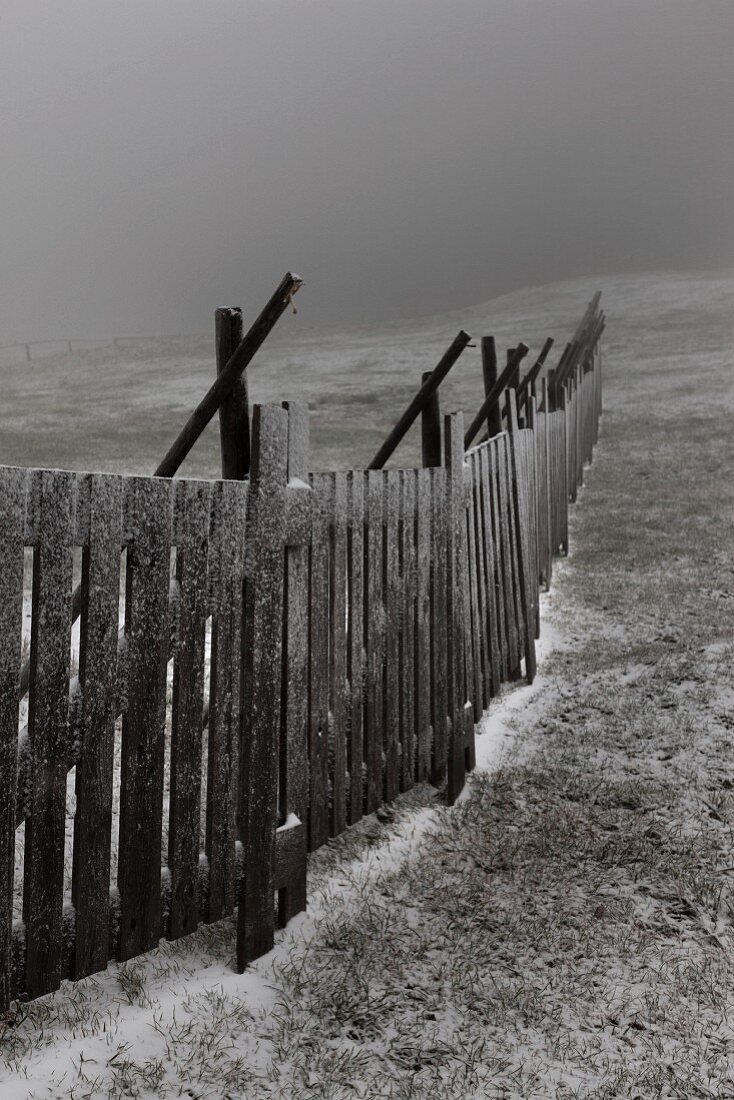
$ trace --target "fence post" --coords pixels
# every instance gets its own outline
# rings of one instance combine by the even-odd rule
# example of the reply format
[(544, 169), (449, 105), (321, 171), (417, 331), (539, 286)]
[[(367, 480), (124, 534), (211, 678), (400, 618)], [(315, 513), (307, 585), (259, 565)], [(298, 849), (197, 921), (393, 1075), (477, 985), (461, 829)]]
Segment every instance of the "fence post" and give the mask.
[(451, 722), (447, 761), (447, 803), (453, 804), (464, 786), (468, 756), (473, 758), (474, 738), (474, 720), (472, 704), (467, 700), (467, 661), (471, 652), (469, 613), (467, 604), (469, 583), (466, 540), (466, 512), (468, 501), (463, 442), (464, 434), (463, 413), (446, 415), (444, 420), (447, 508), (447, 566), (448, 710)]
[[(497, 381), (497, 360), (495, 340), (493, 336), (487, 336), (481, 338), (481, 352), (485, 400)], [(491, 438), (500, 433), (501, 429), (501, 409), (499, 403), (495, 403), (489, 411), (487, 418), (488, 437)]]
[[(422, 461), (423, 467), (437, 467), (442, 465), (441, 438), (440, 397), (437, 389), (431, 396), (421, 412)], [(422, 386), (424, 386), (430, 377), (432, 372), (423, 372), (422, 377)]]
[[(219, 408), (220, 440), (222, 478), (242, 481), (250, 471), (250, 442), (249, 405), (246, 373), (243, 373), (234, 384), (232, 389)], [(237, 308), (218, 308), (215, 313), (215, 331), (217, 376), (221, 375), (229, 360), (242, 341), (243, 331), (242, 310)]]
[(288, 413), (280, 407), (255, 405), (253, 417), (253, 445), (246, 542), (246, 594), (243, 659), (247, 704), (243, 717), (240, 752), (241, 771), (240, 805), (244, 871), (240, 879), (237, 939), (237, 970), (273, 948), (274, 937), (275, 860), (282, 676), (283, 628), (283, 592), (285, 565)]

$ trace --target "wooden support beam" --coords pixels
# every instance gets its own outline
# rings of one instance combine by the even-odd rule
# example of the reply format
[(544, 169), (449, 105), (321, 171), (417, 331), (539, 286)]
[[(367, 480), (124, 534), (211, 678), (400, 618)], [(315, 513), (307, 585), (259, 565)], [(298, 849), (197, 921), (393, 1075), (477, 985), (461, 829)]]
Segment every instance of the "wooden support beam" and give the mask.
[(469, 448), (482, 426), (488, 417), (489, 413), (500, 400), (501, 396), (514, 372), (529, 350), (527, 346), (521, 342), (515, 350), (512, 359), (506, 366), (485, 399), (466, 432), (464, 440), (465, 450)]
[(471, 341), (471, 336), (461, 329), (439, 362), (412, 400), (368, 466), (369, 470), (381, 470), (435, 392), (463, 351)]
[(190, 452), (207, 425), (232, 391), (236, 383), (268, 335), (292, 300), (303, 282), (299, 277), (289, 272), (283, 279), (257, 319), (246, 334), (205, 396), (194, 411), (154, 472), (155, 477), (172, 477)]

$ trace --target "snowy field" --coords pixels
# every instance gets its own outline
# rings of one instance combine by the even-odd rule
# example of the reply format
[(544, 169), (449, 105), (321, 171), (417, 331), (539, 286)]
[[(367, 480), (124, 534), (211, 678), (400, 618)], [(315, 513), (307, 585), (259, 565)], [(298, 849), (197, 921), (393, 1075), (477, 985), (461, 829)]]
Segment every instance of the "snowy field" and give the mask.
[[(734, 277), (664, 275), (590, 279), (528, 290), (459, 313), (367, 332), (298, 335), (307, 315), (307, 285), (281, 331), (251, 370), (252, 399), (307, 398), (313, 405), (316, 466), (366, 463), (418, 382), (459, 328), (496, 335), (500, 347), (522, 338), (535, 350), (548, 333), (563, 341), (598, 286), (609, 321), (605, 339), (605, 411), (599, 448), (571, 517), (571, 556), (555, 569), (553, 590), (544, 600), (540, 671), (535, 685), (507, 690), (484, 719), (478, 742), (478, 769), (459, 805), (447, 811), (424, 786), (337, 839), (310, 859), (308, 911), (279, 934), (275, 950), (240, 977), (233, 972), (234, 924), (230, 920), (23, 1007), (0, 1023), (0, 1097), (129, 1096), (367, 1098), (721, 1097), (734, 1095), (734, 628), (733, 329)], [(150, 346), (137, 362), (103, 350), (3, 369), (0, 458), (3, 462), (150, 471), (212, 375), (212, 353), (205, 340)], [(478, 351), (467, 351), (447, 385), (444, 408), (474, 409), (481, 389)], [(215, 474), (219, 458), (215, 431), (190, 463), (190, 472)]]

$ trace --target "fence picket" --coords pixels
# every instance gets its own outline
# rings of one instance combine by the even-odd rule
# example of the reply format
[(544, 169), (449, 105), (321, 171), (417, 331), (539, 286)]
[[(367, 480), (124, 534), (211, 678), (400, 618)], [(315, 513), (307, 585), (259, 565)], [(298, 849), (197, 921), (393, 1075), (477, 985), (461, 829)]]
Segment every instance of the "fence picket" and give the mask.
[(249, 685), (248, 710), (242, 731), (240, 800), (244, 869), (238, 893), (237, 964), (239, 970), (273, 947), (274, 934), (275, 868), (283, 639), (283, 586), (285, 567), (286, 518), (286, 491), (288, 468), (288, 413), (280, 407), (255, 405), (253, 419), (251, 483), (248, 505), (248, 578), (243, 655), (244, 675)]
[(34, 552), (32, 625), (31, 630), (31, 669), (28, 712), (31, 764), (26, 825), (23, 914), (26, 933), (25, 992), (30, 999), (58, 989), (64, 970), (62, 925), (63, 913), (65, 821), (69, 736), (68, 722), (71, 621), (72, 551), (72, 475), (51, 471), (39, 471), (38, 543)]
[(18, 714), (24, 578), (24, 514), (26, 479), (25, 470), (3, 469), (0, 473), (0, 536), (2, 540), (2, 553), (0, 557), (0, 1015), (8, 1010), (11, 998), (13, 923), (14, 861), (16, 824), (16, 768), (18, 733)]
[(122, 479), (109, 476), (91, 475), (90, 480), (90, 531), (88, 544), (83, 548), (79, 675), (83, 706), (82, 739), (76, 770), (76, 807), (74, 821), (72, 897), (75, 913), (75, 936), (72, 975), (75, 979), (103, 970), (110, 955), (110, 944), (100, 930), (109, 927), (110, 870), (120, 577), (120, 547), (122, 539)]
[(127, 552), (125, 631), (127, 670), (127, 706), (122, 725), (122, 761), (117, 882), (120, 896), (119, 959), (126, 960), (156, 946), (161, 934), (161, 849), (166, 688), (169, 639), (169, 581), (171, 533), (171, 483), (162, 479), (137, 478), (129, 480), (126, 504), (126, 523), (133, 536)]
[(360, 471), (348, 474), (349, 490), (348, 568), (349, 599), (348, 604), (348, 676), (349, 682), (348, 763), (350, 780), (349, 789), (349, 824), (357, 823), (362, 817), (364, 799), (364, 726), (365, 704), (365, 619), (364, 600), (365, 534), (365, 512), (364, 501), (365, 477)]
[[(202, 722), (204, 691), (205, 633), (208, 610), (207, 570), (211, 491), (207, 482), (181, 482), (176, 485), (174, 524), (176, 535), (176, 575), (179, 596), (178, 639), (174, 660), (171, 742), (168, 860), (171, 881), (168, 937), (174, 939), (192, 932), (197, 926), (199, 915), (200, 810), (202, 766)], [(216, 704), (209, 710), (210, 724), (216, 735), (219, 717)]]

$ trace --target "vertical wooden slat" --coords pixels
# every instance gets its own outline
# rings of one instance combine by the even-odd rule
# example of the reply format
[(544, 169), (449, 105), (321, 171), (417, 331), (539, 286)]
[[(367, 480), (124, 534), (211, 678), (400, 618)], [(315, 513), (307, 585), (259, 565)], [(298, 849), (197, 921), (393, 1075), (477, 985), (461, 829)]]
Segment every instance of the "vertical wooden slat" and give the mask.
[[(281, 728), (280, 823), (284, 825), (289, 815), (295, 815), (303, 832), (307, 833), (307, 815), (309, 784), (308, 741), (308, 545), (288, 545), (286, 552), (284, 587), (283, 698)], [(301, 403), (285, 402), (284, 407), (288, 413), (288, 478), (291, 483), (296, 479), (306, 485), (308, 479), (309, 424), (308, 407)], [(293, 873), (279, 893), (279, 920), (282, 925), (306, 907), (305, 857), (292, 867)], [(303, 837), (298, 851), (305, 851)]]
[(530, 545), (529, 473), (526, 460), (527, 455), (525, 438), (531, 433), (518, 429), (517, 411), (513, 393), (508, 403), (508, 418), (510, 429), (508, 444), (509, 448), (511, 473), (510, 482), (514, 510), (518, 570), (517, 575), (517, 588), (524, 626), (523, 640), (527, 680), (532, 684), (536, 671), (535, 646), (535, 619), (533, 599), (533, 591), (536, 581), (533, 576), (534, 568)]
[(410, 788), (415, 781), (416, 765), (416, 734), (417, 730), (416, 681), (415, 669), (416, 661), (416, 529), (417, 471), (407, 470), (402, 474), (401, 513), (401, 597), (402, 607), (399, 679), (401, 698), (400, 731), (401, 747), (401, 772), (400, 789), (404, 791)]
[(127, 520), (133, 537), (127, 553), (125, 635), (128, 671), (127, 708), (123, 719), (118, 871), (120, 901), (119, 958), (124, 961), (157, 945), (161, 932), (161, 848), (166, 688), (169, 635), (168, 595), (171, 524), (171, 482), (161, 479), (133, 478), (127, 485)]
[(481, 692), (481, 711), (478, 707), (475, 712), (478, 716), (489, 704), (490, 697), (493, 693), (492, 684), (491, 649), (489, 634), (489, 599), (487, 589), (487, 555), (485, 543), (482, 454), (486, 447), (481, 447), (472, 456), (472, 498), (469, 515), (474, 531), (476, 574), (478, 648), (479, 652)]
[(346, 608), (347, 587), (347, 474), (338, 472), (333, 475), (333, 507), (331, 529), (330, 564), (330, 658), (329, 662), (330, 680), (330, 760), (332, 800), (330, 835), (339, 835), (347, 826), (347, 748), (346, 733), (348, 685), (347, 681)]
[(471, 455), (469, 464), (472, 474), (472, 489), (470, 506), (465, 511), (465, 539), (467, 546), (468, 581), (469, 585), (468, 598), (470, 614), (468, 624), (468, 641), (472, 652), (471, 667), (471, 680), (468, 686), (475, 714), (481, 715), (485, 705), (485, 690), (484, 651), (480, 620), (480, 607), (482, 614), (484, 609), (483, 592), (480, 580), (480, 566), (478, 548), (477, 513), (475, 498), (477, 487), (477, 479), (475, 473), (475, 455)]
[[(179, 593), (178, 642), (174, 660), (171, 743), (168, 849), (168, 865), (171, 878), (170, 910), (168, 936), (173, 940), (191, 932), (198, 926), (199, 908), (200, 812), (202, 767), (202, 721), (204, 688), (205, 632), (208, 609), (207, 563), (211, 500), (211, 489), (207, 483), (180, 481), (175, 488), (174, 528), (177, 533), (176, 575)], [(210, 700), (210, 721), (216, 739), (220, 727), (217, 703)]]
[(24, 550), (23, 527), (26, 471), (5, 469), (0, 472), (0, 538), (3, 542), (0, 563), (0, 1014), (7, 1012), (11, 997), (15, 833), (16, 829), (16, 787), (19, 687), (24, 575)]
[(498, 516), (500, 528), (502, 566), (503, 570), (503, 590), (507, 646), (507, 677), (511, 678), (517, 675), (520, 661), (520, 640), (516, 599), (516, 579), (517, 573), (513, 534), (512, 502), (508, 474), (507, 435), (503, 433), (497, 437), (497, 469), (499, 500)]
[(558, 468), (559, 538), (560, 548), (564, 554), (568, 554), (568, 509), (569, 497), (568, 474), (568, 457), (569, 453), (567, 391), (563, 386), (560, 390), (558, 420)]
[(431, 771), (432, 732), (432, 668), (431, 637), (432, 621), (431, 616), (432, 476), (429, 469), (417, 470), (416, 537), (416, 572), (415, 665), (416, 733), (417, 738), (415, 775), (418, 782), (427, 780)]
[(41, 470), (38, 522), (38, 542), (34, 552), (31, 658), (28, 713), (31, 765), (25, 844), (23, 917), (26, 930), (26, 995), (32, 999), (57, 989), (62, 976), (63, 939), (62, 934), (66, 791), (69, 750), (68, 709), (71, 624), (72, 528), (71, 501), (72, 475)]
[(76, 766), (76, 809), (74, 819), (72, 891), (76, 932), (71, 976), (77, 979), (105, 968), (110, 954), (108, 941), (104, 933), (109, 925), (110, 862), (113, 789), (114, 741), (117, 694), (117, 651), (119, 620), (120, 554), (122, 538), (122, 482), (115, 477), (94, 475), (90, 479), (90, 528), (88, 544), (83, 548), (79, 670), (83, 710), (81, 751)]
[(365, 522), (364, 499), (365, 477), (362, 472), (354, 471), (348, 476), (349, 488), (348, 569), (349, 590), (348, 651), (348, 674), (350, 690), (349, 711), (348, 761), (350, 779), (349, 802), (349, 823), (353, 824), (362, 818), (364, 793), (363, 771), (364, 755), (364, 706), (365, 684), (364, 649), (365, 644), (364, 577), (364, 530)]
[(445, 468), (434, 468), (432, 472), (431, 572), (431, 644), (432, 680), (432, 747), (431, 780), (434, 785), (440, 786), (446, 777), (449, 715), (447, 654), (449, 645), (447, 615), (447, 479)]
[(248, 504), (248, 578), (243, 657), (245, 676), (249, 684), (248, 711), (243, 724), (240, 797), (244, 869), (239, 891), (237, 962), (239, 970), (272, 948), (274, 936), (275, 864), (283, 635), (283, 586), (285, 566), (285, 537), (288, 428), (288, 414), (281, 407), (254, 406), (251, 487)]
[(447, 759), (447, 801), (452, 805), (464, 785), (466, 766), (466, 743), (467, 679), (466, 660), (471, 658), (470, 632), (468, 556), (467, 535), (467, 498), (464, 473), (463, 414), (459, 413), (445, 417), (444, 432), (447, 490), (446, 495), (447, 537), (447, 605), (448, 708), (450, 720), (450, 729)]
[(484, 629), (487, 648), (487, 662), (490, 696), (497, 695), (501, 682), (501, 667), (502, 657), (499, 630), (500, 620), (498, 602), (498, 583), (496, 571), (496, 549), (494, 538), (492, 512), (492, 485), (490, 464), (491, 458), (491, 446), (485, 445), (479, 451), (479, 462), (478, 491), (479, 518), (482, 534), (482, 551), (485, 581), (486, 616)]
[(333, 479), (328, 475), (313, 475), (311, 482), (313, 495), (310, 558), (309, 605), (309, 763), (310, 785), (309, 820), (309, 849), (314, 850), (328, 841), (330, 814), (328, 734), (329, 712), (328, 679), (329, 671), (329, 529), (332, 506)]
[(488, 494), (486, 499), (489, 509), (489, 516), (493, 549), (493, 566), (498, 645), (499, 645), (499, 682), (504, 682), (508, 679), (509, 669), (509, 649), (507, 616), (505, 602), (505, 571), (503, 541), (503, 524), (501, 506), (498, 450), (499, 443), (496, 437), (487, 445)]
[(371, 813), (381, 804), (383, 788), (382, 775), (384, 668), (385, 615), (383, 600), (384, 516), (384, 475), (378, 471), (370, 471), (367, 476), (367, 543), (365, 548), (366, 570), (365, 583), (366, 611), (367, 697), (366, 703), (365, 746), (366, 780), (365, 805), (366, 812)]
[(385, 483), (385, 515), (384, 581), (385, 623), (385, 670), (383, 743), (384, 747), (384, 782), (383, 793), (386, 801), (391, 802), (396, 798), (400, 788), (399, 736), (400, 732), (400, 686), (399, 677), (401, 604), (400, 585), (400, 510), (401, 476), (400, 471), (388, 471), (384, 473)]
[(243, 621), (243, 586), (245, 566), (248, 486), (237, 482), (216, 482), (212, 494), (210, 563), (214, 574), (210, 666), (210, 707), (208, 731), (206, 849), (208, 868), (208, 890), (206, 918), (210, 923), (233, 911), (236, 900), (236, 851), (240, 720), (242, 631)]

